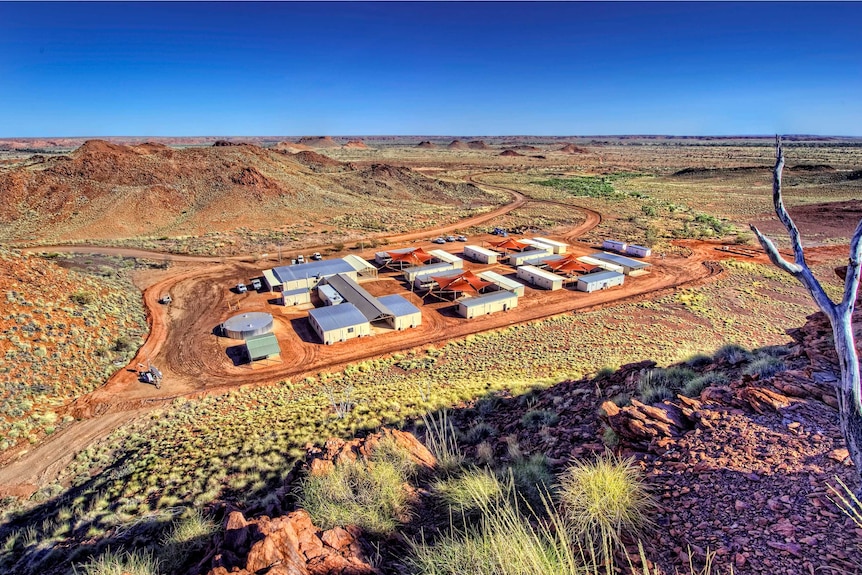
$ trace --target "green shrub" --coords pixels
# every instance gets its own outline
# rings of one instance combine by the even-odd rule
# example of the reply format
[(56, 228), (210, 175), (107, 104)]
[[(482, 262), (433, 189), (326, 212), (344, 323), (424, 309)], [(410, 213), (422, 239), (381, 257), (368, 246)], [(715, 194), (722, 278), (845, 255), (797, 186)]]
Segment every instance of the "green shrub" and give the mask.
[(529, 503), (535, 506), (541, 505), (542, 494), (546, 493), (556, 480), (549, 468), (547, 457), (541, 453), (536, 453), (528, 458), (517, 457), (512, 465), (502, 473), (510, 475), (516, 488)]
[(664, 385), (648, 383), (639, 385), (639, 398), (642, 403), (647, 404), (651, 404), (658, 403), (667, 399), (671, 399), (675, 397), (674, 391)]
[(478, 529), (452, 529), (432, 544), (422, 540), (411, 543), (412, 553), (408, 561), (419, 575), (551, 575), (580, 575), (589, 572), (583, 567), (580, 552), (566, 534), (564, 522), (552, 507), (546, 504), (547, 520), (539, 521), (525, 514), (516, 502), (518, 496), (510, 489), (509, 496), (479, 505), (482, 514)]
[(691, 368), (698, 369), (704, 367), (709, 364), (713, 361), (712, 357), (705, 354), (699, 353), (690, 357), (685, 360), (685, 365)]
[(213, 519), (205, 515), (199, 510), (195, 509), (188, 512), (183, 516), (173, 522), (170, 530), (162, 541), (162, 545), (159, 555), (171, 571), (176, 571), (189, 557), (193, 552), (202, 548), (208, 544), (211, 536), (218, 530), (218, 526)]
[(161, 574), (159, 561), (149, 552), (136, 550), (121, 552), (112, 552), (109, 548), (104, 554), (72, 569), (76, 575), (157, 575)]
[(453, 512), (458, 515), (485, 508), (504, 495), (504, 489), (495, 475), (487, 469), (469, 469), (460, 475), (440, 480), (433, 484), (433, 492), (444, 501)]
[(711, 386), (716, 385), (726, 385), (729, 381), (726, 375), (720, 372), (710, 372), (689, 381), (681, 390), (681, 394), (687, 397), (698, 397), (704, 388)]
[(437, 459), (439, 468), (444, 472), (453, 470), (460, 466), (464, 458), (457, 441), (456, 432), (448, 418), (447, 410), (441, 410), (436, 416), (423, 416), (423, 422), (425, 426), (425, 445)]
[(78, 289), (68, 297), (71, 301), (80, 305), (85, 305), (93, 303), (96, 299), (94, 294), (87, 290), (82, 289)]
[(558, 492), (561, 508), (572, 536), (588, 549), (592, 550), (607, 563), (611, 562), (614, 549), (622, 546), (622, 535), (639, 536), (650, 523), (648, 515), (655, 504), (642, 482), (641, 474), (633, 459), (621, 459), (609, 454), (600, 456), (593, 462), (576, 462), (561, 474)]
[(752, 358), (751, 352), (737, 344), (731, 343), (724, 345), (717, 350), (715, 354), (715, 359), (724, 360), (731, 364), (736, 364), (748, 361)]
[(301, 481), (297, 499), (298, 505), (308, 511), (317, 526), (324, 529), (353, 524), (372, 534), (383, 535), (393, 532), (407, 508), (407, 498), (404, 487), (407, 478), (397, 466), (386, 460), (370, 462), (358, 460), (350, 462), (338, 462), (329, 473), (322, 475), (310, 475)]
[(786, 369), (784, 362), (777, 358), (769, 356), (760, 356), (749, 364), (743, 371), (744, 374), (751, 376), (758, 376), (761, 378), (769, 378)]
[(382, 463), (391, 465), (398, 471), (399, 475), (409, 479), (415, 477), (419, 469), (417, 464), (409, 452), (409, 451), (400, 446), (390, 437), (384, 437), (374, 448), (369, 458), (372, 463)]
[(539, 410), (531, 410), (526, 412), (522, 418), (522, 425), (529, 429), (537, 429), (541, 427), (549, 427), (555, 425), (559, 422), (559, 415), (553, 411), (545, 409)]
[(496, 435), (498, 431), (496, 427), (484, 422), (479, 422), (472, 426), (465, 435), (464, 440), (471, 445), (478, 443)]

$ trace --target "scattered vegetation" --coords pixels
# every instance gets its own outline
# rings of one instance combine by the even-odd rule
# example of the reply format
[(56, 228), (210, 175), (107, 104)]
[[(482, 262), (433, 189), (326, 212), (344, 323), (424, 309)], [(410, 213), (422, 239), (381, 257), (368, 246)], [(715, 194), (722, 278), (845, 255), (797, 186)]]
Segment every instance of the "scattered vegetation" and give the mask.
[(355, 461), (338, 461), (330, 472), (319, 475), (309, 475), (300, 483), (297, 499), (298, 505), (308, 511), (317, 526), (323, 529), (352, 524), (356, 524), (368, 533), (382, 535), (390, 533), (397, 527), (407, 508), (407, 496), (404, 486), (408, 478), (399, 467), (381, 458), (372, 462), (359, 459)]
[(626, 534), (636, 538), (643, 534), (643, 530), (650, 525), (649, 515), (654, 503), (646, 489), (639, 471), (632, 459), (620, 459), (611, 454), (599, 456), (594, 462), (576, 462), (564, 472), (560, 478), (558, 493), (562, 510), (568, 529), (576, 540), (595, 552), (607, 564), (611, 563), (614, 550), (622, 546), (622, 535)]

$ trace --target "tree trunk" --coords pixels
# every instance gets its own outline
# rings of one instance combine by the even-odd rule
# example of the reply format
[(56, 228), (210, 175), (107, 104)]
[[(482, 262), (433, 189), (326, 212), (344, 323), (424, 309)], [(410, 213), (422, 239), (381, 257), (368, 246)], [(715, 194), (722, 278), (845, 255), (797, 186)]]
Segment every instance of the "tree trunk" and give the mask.
[(855, 345), (851, 319), (853, 310), (846, 310), (843, 314), (839, 311), (836, 318), (832, 319), (835, 348), (838, 353), (841, 373), (841, 379), (840, 388), (836, 390), (839, 404), (840, 424), (851, 460), (856, 468), (857, 474), (862, 475), (862, 414), (856, 409), (854, 391), (860, 386), (860, 369), (858, 355)]

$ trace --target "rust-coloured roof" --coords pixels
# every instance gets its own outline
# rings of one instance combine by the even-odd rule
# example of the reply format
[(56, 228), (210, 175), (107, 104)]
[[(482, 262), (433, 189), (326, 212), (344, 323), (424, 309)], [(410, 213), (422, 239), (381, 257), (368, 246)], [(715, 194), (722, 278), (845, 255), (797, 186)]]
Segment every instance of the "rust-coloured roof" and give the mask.
[(471, 271), (468, 270), (461, 274), (453, 277), (437, 276), (430, 276), (438, 285), (440, 290), (451, 291), (465, 292), (469, 291), (478, 293), (482, 289), (493, 284), (480, 278)]
[(508, 238), (504, 240), (493, 244), (496, 248), (522, 251), (532, 246), (512, 238)]
[(602, 270), (596, 266), (585, 264), (577, 260), (574, 255), (570, 255), (558, 261), (547, 262), (548, 266), (555, 271), (567, 273), (590, 273)]
[(391, 262), (405, 262), (413, 264), (424, 263), (430, 260), (433, 256), (424, 251), (422, 248), (416, 248), (406, 252), (386, 252), (392, 258)]

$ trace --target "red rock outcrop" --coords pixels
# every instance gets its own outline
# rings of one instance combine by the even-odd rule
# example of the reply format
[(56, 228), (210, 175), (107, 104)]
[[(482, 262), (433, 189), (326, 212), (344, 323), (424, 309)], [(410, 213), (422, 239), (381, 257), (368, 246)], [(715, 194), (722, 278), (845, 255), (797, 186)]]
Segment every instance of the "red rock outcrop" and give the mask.
[(417, 465), (426, 469), (435, 469), (437, 461), (433, 454), (412, 434), (395, 429), (383, 428), (378, 432), (363, 438), (356, 438), (348, 441), (338, 438), (331, 438), (325, 442), (323, 448), (310, 451), (309, 468), (311, 474), (324, 474), (330, 471), (336, 463), (346, 461), (354, 461), (360, 458), (368, 459), (383, 440), (392, 440), (396, 446), (403, 448)]
[(225, 522), (225, 531), (222, 543), (213, 558), (207, 575), (251, 575), (261, 573), (272, 575), (372, 575), (378, 573), (365, 558), (359, 539), (360, 534), (357, 528), (351, 527), (344, 528), (338, 527), (324, 531), (316, 528), (307, 512), (300, 510), (286, 516), (274, 518), (264, 517), (248, 520), (238, 510), (230, 513)]

